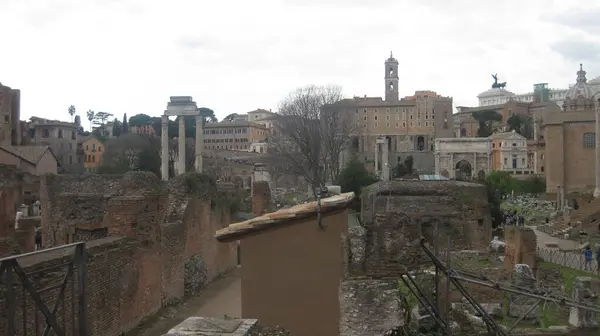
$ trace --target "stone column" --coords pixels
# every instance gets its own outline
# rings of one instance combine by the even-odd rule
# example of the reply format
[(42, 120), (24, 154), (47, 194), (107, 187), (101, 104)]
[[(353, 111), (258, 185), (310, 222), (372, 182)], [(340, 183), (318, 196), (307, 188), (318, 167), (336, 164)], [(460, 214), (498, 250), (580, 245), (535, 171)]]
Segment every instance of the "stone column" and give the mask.
[(178, 144), (179, 174), (182, 174), (186, 172), (186, 154), (185, 156), (186, 149), (186, 145), (185, 124), (185, 120), (184, 116), (179, 116), (179, 129)]
[(377, 139), (375, 139), (375, 173), (378, 175), (376, 176), (380, 176), (378, 166), (379, 160), (378, 155), (379, 157), (379, 144), (377, 143)]
[(595, 143), (596, 141), (595, 148), (595, 189), (593, 195), (595, 197), (600, 197), (600, 99), (596, 102), (595, 111)]
[(162, 117), (161, 147), (161, 170), (162, 180), (167, 181), (169, 178), (169, 152), (168, 129), (168, 123), (169, 121), (168, 116), (164, 115)]
[(382, 155), (382, 180), (386, 181), (391, 179), (390, 178), (390, 172), (388, 159), (389, 159), (388, 141), (387, 138), (384, 138), (383, 148)]
[(556, 210), (559, 211), (561, 210), (561, 194), (560, 185), (557, 185), (556, 188)]
[(201, 173), (203, 169), (202, 155), (203, 145), (203, 130), (202, 125), (203, 117), (199, 115), (195, 117), (196, 127), (195, 151), (195, 172)]

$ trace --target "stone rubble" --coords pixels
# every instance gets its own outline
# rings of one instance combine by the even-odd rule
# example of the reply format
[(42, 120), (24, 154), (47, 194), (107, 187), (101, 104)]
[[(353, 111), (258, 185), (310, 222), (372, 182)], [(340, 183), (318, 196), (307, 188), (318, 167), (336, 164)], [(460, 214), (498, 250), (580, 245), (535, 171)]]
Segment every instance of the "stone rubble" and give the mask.
[(518, 214), (524, 216), (526, 225), (539, 225), (545, 223), (546, 216), (550, 219), (556, 217), (555, 202), (542, 200), (532, 195), (520, 195), (513, 198), (509, 197), (504, 200), (501, 206), (503, 210), (516, 210)]

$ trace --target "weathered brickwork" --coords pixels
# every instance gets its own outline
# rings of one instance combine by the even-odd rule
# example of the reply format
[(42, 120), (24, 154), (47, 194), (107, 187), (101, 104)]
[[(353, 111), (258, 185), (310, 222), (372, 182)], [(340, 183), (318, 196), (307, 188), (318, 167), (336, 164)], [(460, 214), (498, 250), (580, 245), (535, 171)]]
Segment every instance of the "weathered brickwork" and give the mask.
[(477, 184), (454, 181), (387, 181), (372, 185), (363, 192), (362, 213), (365, 232), (364, 274), (376, 278), (393, 276), (398, 277), (408, 269), (412, 270), (424, 266), (431, 266), (430, 261), (418, 246), (420, 237), (424, 237), (430, 246), (437, 244), (446, 248), (448, 237), (452, 239), (451, 247), (453, 251), (485, 248), (491, 239), (491, 219), (485, 186)]
[[(121, 334), (136, 326), (143, 319), (152, 315), (162, 307), (180, 301), (191, 286), (190, 294), (198, 292), (207, 283), (236, 266), (237, 262), (236, 244), (219, 243), (213, 238), (214, 232), (230, 223), (231, 217), (229, 209), (213, 201), (215, 186), (209, 184), (206, 189), (191, 190), (186, 175), (164, 184), (151, 174), (136, 172), (120, 176), (47, 176), (42, 183), (42, 222), (45, 246), (49, 247), (75, 241), (87, 241), (89, 253), (87, 298), (89, 307), (88, 316), (92, 335), (112, 336)], [(55, 251), (24, 258), (23, 264), (26, 270), (40, 269), (69, 260), (63, 251)], [(51, 284), (61, 278), (64, 272), (45, 273), (35, 280), (37, 285)], [(58, 291), (49, 291), (43, 294), (51, 308)], [(28, 316), (28, 334), (34, 334), (33, 315)], [(71, 311), (68, 303), (66, 311), (58, 310), (60, 320), (66, 314), (69, 322)], [(0, 316), (6, 313), (5, 302), (0, 298)], [(0, 317), (0, 334), (5, 334), (5, 323)], [(68, 334), (78, 334), (71, 327), (67, 322)], [(32, 301), (29, 296), (26, 304), (31, 305)], [(67, 293), (67, 301), (73, 293)]]
[(267, 181), (257, 181), (259, 182), (254, 182), (252, 186), (253, 190), (252, 205), (252, 212), (254, 216), (259, 216), (265, 213), (269, 205), (271, 200), (270, 189), (269, 185)]
[(505, 250), (504, 267), (506, 271), (511, 272), (516, 264), (527, 264), (535, 271), (537, 268), (537, 258), (536, 254), (537, 246), (537, 238), (535, 232), (530, 228), (526, 228), (510, 226), (505, 229)]
[[(402, 274), (411, 273), (428, 294), (433, 292), (433, 276), (425, 271), (425, 267), (432, 270), (433, 264), (419, 246), (420, 239), (424, 237), (430, 247), (437, 245), (446, 250), (449, 237), (451, 241), (450, 251), (477, 250), (486, 248), (491, 238), (491, 219), (485, 186), (476, 184), (453, 181), (389, 181), (377, 183), (366, 188), (362, 194), (361, 223), (357, 226), (349, 228), (346, 240), (346, 278), (340, 286), (341, 319), (340, 324), (340, 335), (381, 335), (392, 328), (403, 324), (402, 308), (398, 304), (401, 295), (398, 283)], [(467, 286), (471, 291), (489, 300), (498, 299), (493, 290), (482, 290), (476, 286)]]

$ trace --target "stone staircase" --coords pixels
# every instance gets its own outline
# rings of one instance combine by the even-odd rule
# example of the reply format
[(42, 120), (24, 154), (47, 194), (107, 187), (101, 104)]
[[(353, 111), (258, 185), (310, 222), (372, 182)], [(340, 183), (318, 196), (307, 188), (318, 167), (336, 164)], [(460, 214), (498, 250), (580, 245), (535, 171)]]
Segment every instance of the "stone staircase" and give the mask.
[(567, 216), (560, 215), (549, 224), (542, 225), (537, 227), (537, 230), (551, 235), (555, 237), (563, 238), (564, 235), (570, 232), (573, 227), (576, 230), (582, 229), (589, 234), (595, 233), (598, 231), (597, 226), (598, 223), (589, 223), (593, 218), (600, 215), (600, 201), (596, 200), (588, 201), (589, 199), (582, 198), (577, 200), (579, 207), (578, 211), (571, 209), (569, 215)]

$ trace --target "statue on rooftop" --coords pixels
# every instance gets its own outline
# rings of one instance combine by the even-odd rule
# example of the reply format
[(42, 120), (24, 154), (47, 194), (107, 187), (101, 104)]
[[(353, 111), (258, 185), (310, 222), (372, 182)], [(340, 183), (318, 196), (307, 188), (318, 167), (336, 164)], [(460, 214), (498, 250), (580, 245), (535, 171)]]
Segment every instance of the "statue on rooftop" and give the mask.
[(505, 88), (506, 86), (506, 82), (498, 83), (498, 79), (497, 74), (493, 74), (491, 75), (494, 80), (494, 83), (492, 84), (492, 88)]

